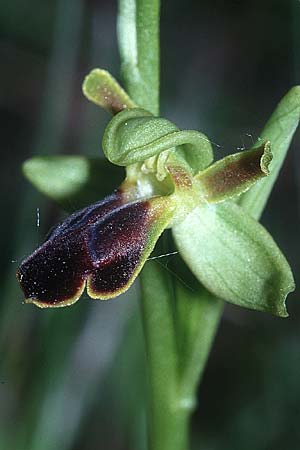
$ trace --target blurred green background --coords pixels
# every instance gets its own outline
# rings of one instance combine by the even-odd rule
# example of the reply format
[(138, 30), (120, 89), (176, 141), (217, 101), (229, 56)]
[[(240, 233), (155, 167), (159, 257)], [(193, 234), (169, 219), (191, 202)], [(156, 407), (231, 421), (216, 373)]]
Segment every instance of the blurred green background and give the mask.
[[(62, 153), (101, 156), (101, 137), (109, 116), (85, 100), (81, 92), (82, 78), (95, 66), (106, 68), (118, 78), (119, 68), (116, 34), (117, 1), (107, 0), (11, 0), (0, 3), (0, 50), (1, 68), (0, 107), (1, 129), (1, 224), (0, 407), (0, 450), (95, 450), (145, 450), (145, 373), (142, 332), (139, 324), (138, 282), (122, 297), (106, 302), (97, 302), (84, 298), (69, 309), (41, 310), (31, 305), (22, 305), (22, 295), (14, 277), (18, 263), (42, 241), (45, 234), (62, 216), (60, 209), (34, 190), (22, 177), (21, 163), (32, 155)], [(162, 0), (161, 35), (161, 84), (162, 114), (183, 128), (194, 128), (204, 132), (222, 148), (214, 146), (216, 158), (242, 147), (250, 147), (279, 100), (295, 84), (300, 83), (300, 3), (296, 0), (251, 1), (227, 0)], [(227, 306), (199, 392), (199, 406), (192, 418), (192, 450), (294, 450), (300, 448), (300, 313), (299, 296), (297, 291), (288, 298), (289, 318), (285, 320), (231, 306)], [(298, 286), (300, 281), (299, 234), (300, 179), (299, 130), (262, 219), (290, 261)]]

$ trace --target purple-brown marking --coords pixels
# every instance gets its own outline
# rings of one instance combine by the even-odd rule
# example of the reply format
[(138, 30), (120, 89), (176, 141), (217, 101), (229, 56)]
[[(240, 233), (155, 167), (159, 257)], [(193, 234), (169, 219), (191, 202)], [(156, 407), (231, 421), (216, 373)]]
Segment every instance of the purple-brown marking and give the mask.
[(243, 159), (229, 163), (222, 171), (217, 173), (218, 174), (213, 174), (205, 179), (205, 185), (208, 190), (213, 189), (214, 192), (219, 193), (223, 192), (226, 188), (226, 191), (231, 191), (236, 187), (247, 182), (248, 180), (252, 180), (261, 177), (261, 171), (257, 169), (260, 168), (260, 161), (263, 151), (261, 153), (257, 153), (253, 155), (248, 155)]
[(103, 86), (99, 91), (99, 97), (103, 99), (103, 104), (106, 105), (106, 109), (114, 115), (122, 111), (128, 107), (124, 100), (118, 93), (114, 92), (106, 86)]
[(168, 165), (167, 169), (171, 176), (173, 181), (178, 188), (191, 188), (192, 186), (192, 179), (190, 175), (180, 166)]
[(123, 205), (123, 197), (120, 191), (116, 192), (102, 201), (73, 214), (53, 230), (44, 244), (39, 248), (21, 264), (17, 276), (27, 302), (32, 302), (40, 306), (63, 306), (76, 302), (81, 295), (87, 280), (89, 295), (94, 298), (108, 298), (124, 291), (136, 272), (148, 242), (148, 232), (157, 215), (158, 210), (151, 208), (151, 201), (141, 201)]
[(272, 159), (272, 155), (269, 142), (267, 142), (258, 148), (228, 156), (217, 162), (201, 173), (196, 177), (200, 182), (205, 191), (205, 199), (210, 202), (219, 201), (234, 195), (242, 193), (257, 181), (269, 174), (268, 167)]
[(113, 209), (121, 205), (123, 201), (121, 191), (115, 191), (112, 195), (97, 203), (72, 214), (63, 222), (54, 228), (48, 236), (46, 242), (22, 263), (17, 273), (17, 277), (21, 285), (26, 300), (39, 302), (49, 306), (62, 303), (62, 304), (74, 301), (80, 296), (84, 288), (86, 277), (92, 268), (84, 237), (86, 227), (103, 217)]
[(88, 230), (89, 235), (88, 237), (89, 253), (95, 267), (98, 267), (93, 272), (89, 281), (89, 289), (94, 293), (104, 294), (113, 292), (121, 289), (126, 286), (132, 275), (142, 255), (143, 250), (147, 240), (148, 231), (151, 224), (150, 207), (148, 202), (144, 201), (137, 203), (128, 205), (115, 211), (102, 222), (96, 223)]

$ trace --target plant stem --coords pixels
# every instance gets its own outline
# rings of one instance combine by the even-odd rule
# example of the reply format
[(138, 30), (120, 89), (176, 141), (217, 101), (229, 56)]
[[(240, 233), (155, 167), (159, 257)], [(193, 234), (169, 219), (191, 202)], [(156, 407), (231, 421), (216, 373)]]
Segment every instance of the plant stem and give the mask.
[(131, 98), (140, 106), (150, 111), (156, 116), (159, 112), (159, 28), (160, 0), (119, 0), (119, 7), (117, 28), (120, 54), (121, 58), (121, 70), (125, 86)]
[(142, 307), (143, 325), (145, 336), (148, 368), (149, 394), (149, 442), (151, 450), (183, 450), (187, 448), (187, 420), (186, 405), (178, 402), (178, 381), (177, 377), (178, 371), (177, 351), (173, 315), (172, 294), (172, 287), (169, 282), (169, 278), (155, 260), (147, 263), (143, 271), (142, 280)]
[[(204, 295), (204, 304), (199, 296), (198, 289), (203, 290), (197, 282), (197, 290), (183, 289), (177, 286), (176, 280), (162, 267), (155, 261), (146, 263), (141, 275), (143, 325), (146, 345), (149, 397), (148, 420), (149, 446), (150, 450), (188, 450), (188, 422), (195, 405), (195, 393), (200, 375), (204, 368), (221, 314), (223, 302)], [(122, 73), (126, 89), (133, 100), (140, 106), (155, 114), (159, 113), (159, 14), (160, 6), (158, 0), (119, 0), (118, 33)], [(199, 345), (201, 345), (201, 355), (199, 355)], [(195, 318), (199, 319), (196, 324)]]
[[(149, 387), (149, 450), (188, 450), (188, 420), (196, 404), (195, 393), (206, 363), (221, 316), (224, 302), (214, 297), (189, 274), (181, 276), (185, 283), (178, 282), (178, 275), (184, 267), (178, 257), (179, 264), (176, 268), (176, 276), (170, 276), (168, 271), (154, 260), (146, 263), (141, 275), (142, 297), (142, 315), (146, 343), (148, 383)], [(129, 94), (137, 104), (155, 114), (159, 113), (159, 0), (119, 0), (118, 34), (124, 81)], [(271, 175), (242, 195), (237, 201), (252, 216), (259, 219), (284, 159), (291, 139), (299, 121), (299, 88), (295, 87), (280, 102), (261, 134), (262, 140), (271, 140), (273, 156)], [(168, 247), (160, 249), (162, 253), (168, 253)]]
[[(147, 368), (149, 388), (149, 413), (148, 424), (149, 442), (151, 450), (182, 450), (186, 448), (187, 431), (187, 417), (183, 410), (174, 402), (177, 385), (177, 360), (176, 343), (171, 299), (169, 293), (172, 290), (168, 279), (156, 263), (149, 262), (143, 270), (142, 283), (142, 313), (147, 355)], [(118, 33), (124, 83), (129, 94), (137, 104), (157, 115), (159, 110), (159, 0), (120, 0), (119, 5)]]

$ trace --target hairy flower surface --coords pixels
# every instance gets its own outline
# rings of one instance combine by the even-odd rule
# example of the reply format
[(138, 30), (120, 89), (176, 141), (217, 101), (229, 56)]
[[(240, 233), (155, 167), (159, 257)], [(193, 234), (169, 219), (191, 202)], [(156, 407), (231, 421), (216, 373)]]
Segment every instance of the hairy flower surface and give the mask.
[[(105, 71), (95, 69), (85, 80), (84, 93), (90, 100), (115, 114), (106, 129), (103, 140), (103, 150), (108, 160), (115, 165), (126, 167), (126, 178), (119, 188), (103, 200), (75, 212), (53, 230), (42, 245), (20, 265), (17, 276), (27, 301), (42, 307), (53, 307), (69, 305), (77, 301), (86, 287), (89, 296), (98, 299), (112, 298), (126, 291), (135, 279), (150, 255), (159, 237), (166, 228), (172, 228), (174, 239), (181, 256), (194, 274), (203, 285), (220, 298), (241, 306), (271, 312), (280, 316), (286, 316), (285, 298), (294, 287), (293, 277), (287, 262), (268, 232), (236, 203), (235, 199), (269, 174), (269, 167), (272, 160), (271, 144), (267, 141), (253, 149), (228, 156), (212, 164), (213, 154), (209, 140), (201, 133), (192, 130), (182, 131), (169, 121), (138, 108), (112, 77)], [(45, 181), (37, 180), (32, 164), (27, 165), (27, 174), (40, 189), (44, 189)]]

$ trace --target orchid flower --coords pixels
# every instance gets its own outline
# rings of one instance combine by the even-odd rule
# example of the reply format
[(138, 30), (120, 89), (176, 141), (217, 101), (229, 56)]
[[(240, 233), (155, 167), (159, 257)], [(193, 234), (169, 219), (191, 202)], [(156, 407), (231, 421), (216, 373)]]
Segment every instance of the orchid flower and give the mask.
[[(17, 276), (25, 296), (25, 302), (42, 307), (58, 307), (72, 304), (78, 300), (86, 287), (89, 297), (96, 299), (109, 299), (123, 293), (131, 286), (152, 252), (158, 239), (165, 229), (171, 228), (178, 251), (194, 275), (210, 292), (231, 303), (245, 307), (269, 312), (282, 317), (287, 315), (285, 301), (287, 294), (294, 289), (293, 275), (285, 258), (266, 229), (237, 204), (239, 196), (269, 175), (272, 158), (272, 145), (269, 141), (261, 142), (253, 149), (233, 154), (213, 163), (213, 153), (209, 139), (200, 132), (191, 130), (180, 131), (175, 124), (163, 118), (154, 116), (134, 103), (111, 75), (103, 70), (95, 69), (85, 79), (83, 90), (88, 99), (112, 113), (113, 117), (107, 126), (103, 139), (103, 151), (109, 161), (118, 166), (126, 167), (126, 177), (119, 187), (109, 196), (70, 215), (67, 219), (52, 230), (42, 245), (20, 265)], [(46, 181), (38, 177), (38, 165), (32, 160), (25, 165), (25, 173), (39, 189), (49, 192)]]

